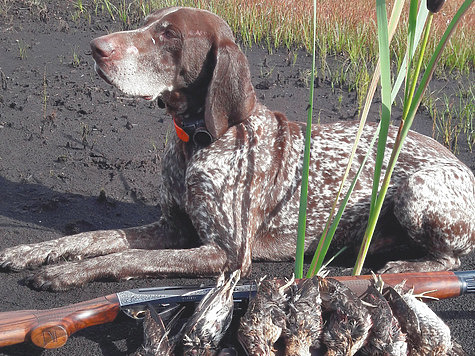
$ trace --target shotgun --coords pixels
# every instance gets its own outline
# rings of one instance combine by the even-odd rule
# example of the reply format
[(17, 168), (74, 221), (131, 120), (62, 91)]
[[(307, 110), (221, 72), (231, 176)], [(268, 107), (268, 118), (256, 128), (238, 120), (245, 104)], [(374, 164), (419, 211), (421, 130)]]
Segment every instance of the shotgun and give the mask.
[[(43, 310), (25, 310), (4, 312), (0, 313), (0, 347), (30, 341), (37, 346), (48, 349), (62, 347), (71, 335), (80, 330), (91, 326), (103, 324), (113, 321), (121, 310), (131, 317), (138, 318), (144, 314), (148, 303), (164, 308), (179, 304), (200, 301), (209, 291), (213, 287), (173, 286), (151, 288), (133, 289), (58, 308)], [(380, 275), (386, 285), (394, 286), (404, 281), (406, 289), (413, 289), (416, 294), (427, 292), (425, 295), (440, 299), (456, 297), (468, 293), (475, 293), (475, 269), (474, 271), (436, 272), (385, 274)], [(374, 279), (372, 275), (346, 276), (333, 277), (348, 286), (352, 291), (361, 296)], [(256, 283), (237, 285), (233, 295), (236, 302), (245, 300), (253, 296), (257, 291)]]

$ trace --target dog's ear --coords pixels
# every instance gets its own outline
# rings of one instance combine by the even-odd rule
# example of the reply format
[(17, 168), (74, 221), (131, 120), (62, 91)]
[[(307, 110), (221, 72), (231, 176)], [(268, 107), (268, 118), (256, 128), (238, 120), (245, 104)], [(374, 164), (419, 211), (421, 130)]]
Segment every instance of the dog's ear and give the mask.
[(246, 57), (235, 43), (230, 40), (223, 40), (213, 49), (215, 53), (216, 63), (208, 89), (205, 107), (205, 122), (207, 129), (215, 140), (226, 132), (228, 128), (246, 119), (252, 111), (256, 103), (256, 98), (250, 75), (248, 62)]

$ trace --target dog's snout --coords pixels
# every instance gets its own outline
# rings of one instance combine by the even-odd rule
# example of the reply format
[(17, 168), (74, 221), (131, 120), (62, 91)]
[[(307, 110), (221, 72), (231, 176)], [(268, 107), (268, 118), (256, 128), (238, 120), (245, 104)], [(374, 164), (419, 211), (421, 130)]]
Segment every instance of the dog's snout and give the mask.
[(108, 40), (103, 37), (99, 37), (91, 41), (90, 44), (92, 52), (92, 54), (96, 59), (99, 58), (103, 58), (110, 57), (115, 51), (115, 47), (113, 43), (109, 40)]

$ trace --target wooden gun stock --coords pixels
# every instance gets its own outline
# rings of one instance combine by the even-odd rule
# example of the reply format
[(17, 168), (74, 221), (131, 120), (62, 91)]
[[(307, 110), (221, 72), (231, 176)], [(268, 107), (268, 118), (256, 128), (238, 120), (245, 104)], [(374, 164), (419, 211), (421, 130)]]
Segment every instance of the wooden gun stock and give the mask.
[(119, 302), (115, 293), (110, 295), (101, 297), (63, 307), (45, 310), (31, 310), (13, 311), (0, 313), (0, 347), (6, 346), (23, 342), (29, 340), (37, 346), (48, 349), (61, 347), (65, 344), (69, 336), (82, 329), (95, 325), (103, 324), (113, 321), (119, 313), (120, 309)]
[[(78, 331), (87, 327), (111, 322), (116, 318), (121, 307), (118, 296), (126, 291), (113, 294), (59, 308), (44, 310), (31, 310), (13, 311), (0, 313), (0, 347), (20, 343), (29, 340), (39, 347), (46, 348), (56, 348), (65, 344), (69, 336)], [(465, 271), (463, 272), (439, 272), (417, 273), (385, 274), (380, 275), (386, 285), (394, 286), (404, 281), (407, 289), (414, 289), (414, 293), (419, 294), (425, 292), (429, 296), (441, 299), (455, 297), (467, 293), (475, 293), (475, 271)], [(333, 277), (346, 285), (359, 296), (364, 293), (373, 280), (373, 275), (365, 275), (361, 276), (345, 276)], [(159, 296), (153, 301), (148, 298), (147, 302), (161, 303)], [(198, 290), (199, 288), (184, 287), (187, 291)], [(247, 298), (251, 295), (248, 293)]]

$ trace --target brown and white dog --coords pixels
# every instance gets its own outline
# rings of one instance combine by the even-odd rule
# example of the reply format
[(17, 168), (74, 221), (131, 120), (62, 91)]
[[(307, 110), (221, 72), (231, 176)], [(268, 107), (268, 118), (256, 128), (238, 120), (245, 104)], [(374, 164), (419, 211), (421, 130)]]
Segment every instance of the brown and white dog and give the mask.
[[(0, 252), (0, 265), (5, 269), (19, 270), (68, 259), (74, 261), (43, 267), (28, 280), (34, 288), (62, 290), (100, 279), (122, 279), (167, 276), (211, 276), (223, 271), (242, 270), (243, 274), (249, 273), (252, 260), (280, 261), (291, 260), (295, 253), (296, 235), (305, 125), (288, 121), (284, 115), (268, 109), (257, 100), (251, 81), (247, 60), (236, 44), (231, 29), (223, 20), (210, 12), (188, 8), (173, 7), (160, 10), (147, 17), (144, 26), (136, 30), (114, 33), (92, 40), (91, 45), (97, 71), (101, 77), (127, 94), (163, 103), (174, 120), (178, 135), (169, 146), (163, 160), (163, 185), (161, 195), (162, 218), (157, 223), (131, 229), (89, 232), (40, 243), (7, 248)], [(415, 260), (390, 261), (381, 269), (388, 272), (450, 269), (460, 266), (459, 256), (471, 251), (475, 242), (475, 179), (473, 173), (450, 152), (430, 138), (411, 132), (408, 137), (393, 176), (370, 253), (396, 257), (396, 252), (416, 251), (419, 258)], [(311, 155), (306, 253), (313, 254), (326, 221), (356, 133), (356, 125), (348, 123), (314, 126)], [(370, 157), (343, 216), (333, 244), (335, 250), (347, 245), (353, 253), (357, 250), (366, 225), (371, 191), (374, 157)], [(368, 125), (355, 161), (361, 161), (376, 127)], [(389, 147), (394, 140), (396, 130), (391, 128)]]

